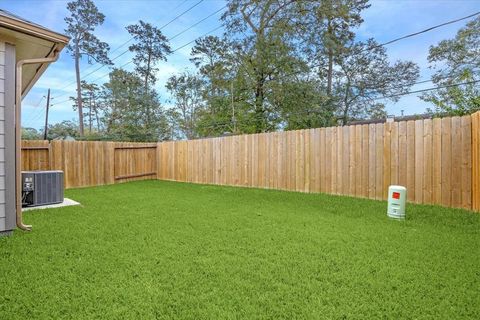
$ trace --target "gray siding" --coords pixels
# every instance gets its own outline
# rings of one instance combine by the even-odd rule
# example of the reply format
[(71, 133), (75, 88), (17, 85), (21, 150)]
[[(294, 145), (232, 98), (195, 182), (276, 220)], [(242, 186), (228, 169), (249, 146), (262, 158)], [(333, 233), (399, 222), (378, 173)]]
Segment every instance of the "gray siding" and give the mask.
[(0, 232), (15, 229), (15, 136), (14, 132), (15, 128), (14, 105), (15, 81), (15, 47), (0, 41)]

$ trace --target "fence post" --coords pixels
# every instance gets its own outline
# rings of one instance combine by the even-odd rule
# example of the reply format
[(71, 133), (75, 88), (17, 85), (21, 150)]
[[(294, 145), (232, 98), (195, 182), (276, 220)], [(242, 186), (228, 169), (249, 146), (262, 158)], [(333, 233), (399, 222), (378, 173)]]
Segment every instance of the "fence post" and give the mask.
[(472, 209), (475, 211), (480, 211), (480, 111), (471, 115), (472, 119)]

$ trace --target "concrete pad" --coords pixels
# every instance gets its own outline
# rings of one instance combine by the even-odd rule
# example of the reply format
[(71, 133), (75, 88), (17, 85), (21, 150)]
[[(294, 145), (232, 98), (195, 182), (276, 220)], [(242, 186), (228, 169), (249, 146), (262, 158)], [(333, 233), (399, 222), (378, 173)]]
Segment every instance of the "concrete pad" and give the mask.
[(22, 208), (22, 212), (27, 211), (39, 209), (41, 209), (56, 208), (70, 206), (80, 205), (80, 203), (70, 199), (66, 198), (64, 198), (64, 200), (62, 203), (47, 205), (31, 207), (28, 207)]

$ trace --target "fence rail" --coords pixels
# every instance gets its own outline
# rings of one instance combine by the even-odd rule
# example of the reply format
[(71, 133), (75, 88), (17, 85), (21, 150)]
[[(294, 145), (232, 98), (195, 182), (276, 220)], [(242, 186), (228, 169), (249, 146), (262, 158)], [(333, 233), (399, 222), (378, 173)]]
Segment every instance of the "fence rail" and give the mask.
[(184, 141), (174, 141), (158, 143), (75, 142), (65, 141), (23, 141), (22, 164), (25, 170), (59, 169), (64, 171), (66, 187), (76, 187), (100, 185), (143, 179), (159, 179), (211, 184), (244, 186), (310, 192), (320, 192), (376, 199), (386, 199), (388, 185), (399, 184), (407, 187), (408, 200), (416, 203), (437, 204), (450, 207), (458, 207), (480, 211), (480, 112), (469, 116), (405, 121), (401, 122), (369, 124), (247, 135)]

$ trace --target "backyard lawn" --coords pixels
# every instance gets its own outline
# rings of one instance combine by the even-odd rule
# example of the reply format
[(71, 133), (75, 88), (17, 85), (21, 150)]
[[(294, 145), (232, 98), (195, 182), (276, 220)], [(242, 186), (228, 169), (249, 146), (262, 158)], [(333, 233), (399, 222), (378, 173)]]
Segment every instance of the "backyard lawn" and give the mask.
[(406, 222), (387, 220), (385, 202), (324, 195), (155, 181), (141, 181), (110, 186), (68, 190), (65, 195), (82, 203), (81, 207), (30, 211), (25, 214), (25, 221), (35, 227), (31, 233), (15, 232), (13, 236), (0, 239), (0, 319), (133, 319), (184, 318), (191, 319), (240, 318), (375, 319), (426, 318), (433, 319), (480, 318), (480, 215), (465, 211), (432, 206), (408, 205)]

